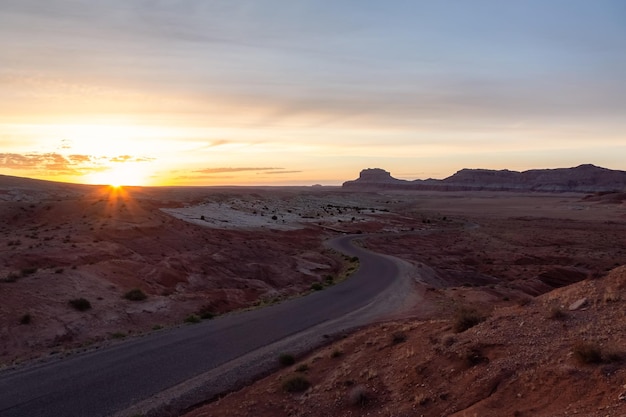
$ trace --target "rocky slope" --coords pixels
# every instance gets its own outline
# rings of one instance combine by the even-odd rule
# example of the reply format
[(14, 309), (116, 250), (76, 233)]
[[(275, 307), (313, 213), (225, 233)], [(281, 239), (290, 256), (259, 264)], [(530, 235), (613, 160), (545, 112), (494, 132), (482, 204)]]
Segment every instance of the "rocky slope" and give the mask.
[[(225, 189), (155, 189), (127, 188), (120, 190), (103, 187), (71, 185), (7, 177), (0, 177), (0, 335), (0, 367), (44, 354), (122, 338), (165, 326), (177, 325), (193, 314), (210, 315), (273, 301), (309, 290), (312, 284), (340, 275), (344, 259), (324, 248), (321, 243), (329, 233), (319, 226), (295, 230), (241, 229), (228, 230), (205, 227), (177, 219), (163, 212), (160, 208), (181, 206), (195, 199), (217, 201), (224, 199)], [(270, 202), (299, 197), (297, 193), (280, 194), (276, 190), (265, 192), (258, 190), (255, 199)], [(69, 301), (85, 299), (90, 305), (81, 312)], [(131, 290), (141, 290), (138, 298), (127, 295)], [(236, 190), (242, 195), (248, 195), (247, 190)]]
[[(467, 329), (457, 326), (462, 315), (441, 316), (437, 319), (395, 321), (372, 326), (299, 360), (295, 364), (248, 387), (185, 415), (189, 417), (227, 416), (336, 416), (521, 417), (558, 417), (573, 416), (598, 417), (626, 415), (626, 369), (624, 365), (625, 335), (623, 331), (626, 281), (626, 267), (621, 266), (602, 279), (590, 279), (547, 293), (528, 302), (495, 309), (481, 322)], [(442, 305), (436, 293), (430, 292), (430, 302)]]
[(571, 168), (530, 170), (521, 172), (506, 170), (463, 169), (451, 176), (442, 180), (429, 179), (409, 181), (393, 178), (388, 171), (378, 168), (362, 170), (357, 180), (344, 182), (343, 187), (351, 189), (402, 189), (456, 191), (476, 191), (480, 190), (503, 191), (567, 192), (618, 192), (626, 189), (626, 171), (611, 170), (588, 164)]

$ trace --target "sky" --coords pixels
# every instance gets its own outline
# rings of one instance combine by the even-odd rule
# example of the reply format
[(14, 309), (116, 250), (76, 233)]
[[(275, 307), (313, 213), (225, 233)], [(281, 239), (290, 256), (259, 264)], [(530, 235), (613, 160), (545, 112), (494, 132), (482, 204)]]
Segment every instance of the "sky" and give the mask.
[(403, 179), (444, 178), (463, 168), (512, 169), (558, 168), (590, 163), (612, 169), (626, 169), (626, 2), (619, 0), (430, 0), (0, 0), (0, 174), (82, 183), (142, 185), (335, 185), (357, 177), (361, 168), (382, 168)]

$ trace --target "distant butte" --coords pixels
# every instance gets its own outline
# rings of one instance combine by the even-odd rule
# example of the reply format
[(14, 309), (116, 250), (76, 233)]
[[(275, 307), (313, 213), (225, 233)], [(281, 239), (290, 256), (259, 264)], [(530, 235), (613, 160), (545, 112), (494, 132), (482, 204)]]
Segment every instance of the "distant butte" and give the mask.
[(589, 164), (586, 164), (571, 168), (545, 169), (528, 170), (522, 172), (507, 170), (469, 169), (462, 169), (451, 176), (441, 180), (432, 179), (408, 181), (394, 178), (388, 171), (378, 168), (371, 168), (362, 170), (358, 179), (342, 183), (344, 188), (357, 189), (397, 189), (443, 191), (524, 191), (547, 192), (578, 192), (585, 193), (626, 191), (626, 171), (612, 170)]

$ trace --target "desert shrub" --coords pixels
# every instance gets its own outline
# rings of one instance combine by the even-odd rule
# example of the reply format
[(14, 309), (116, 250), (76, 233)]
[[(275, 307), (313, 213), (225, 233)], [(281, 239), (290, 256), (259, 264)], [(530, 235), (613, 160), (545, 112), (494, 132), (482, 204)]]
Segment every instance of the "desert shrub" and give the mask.
[(468, 367), (472, 367), (484, 363), (489, 362), (488, 357), (484, 356), (480, 348), (476, 347), (472, 347), (464, 353), (463, 358), (465, 362)]
[(574, 345), (573, 349), (573, 353), (574, 357), (579, 363), (584, 364), (597, 364), (602, 362), (602, 353), (601, 348), (597, 345), (593, 343), (587, 342), (579, 342)]
[(25, 325), (30, 324), (32, 320), (32, 316), (28, 313), (26, 314), (24, 314), (20, 319), (20, 324)]
[(621, 362), (623, 359), (623, 353), (615, 351), (606, 351), (602, 353), (602, 357), (603, 361), (608, 363), (613, 362)]
[(152, 329), (153, 330), (155, 331), (163, 329), (163, 326), (158, 324), (157, 324), (153, 326)]
[(287, 353), (283, 353), (279, 355), (278, 359), (279, 363), (283, 366), (289, 366), (294, 364), (295, 362), (295, 357), (291, 354)]
[(421, 406), (426, 406), (431, 400), (431, 398), (427, 395), (423, 393), (419, 393), (421, 394), (416, 394), (414, 398), (414, 403), (418, 404)]
[(82, 298), (73, 299), (68, 302), (73, 308), (79, 311), (86, 311), (90, 309), (92, 307), (90, 303), (87, 299), (80, 297)]
[(123, 332), (115, 332), (111, 334), (111, 338), (116, 339), (122, 339), (126, 337), (127, 335)]
[(486, 318), (485, 316), (475, 309), (467, 308), (461, 308), (457, 313), (455, 317), (454, 322), (453, 328), (456, 333), (460, 333), (483, 322)]
[(293, 393), (298, 392), (302, 392), (308, 389), (311, 385), (310, 381), (303, 376), (299, 375), (295, 375), (285, 380), (282, 385), (283, 390), (287, 392)]
[(343, 355), (343, 352), (341, 350), (337, 349), (333, 351), (330, 356), (332, 358), (337, 358)]
[(407, 339), (407, 334), (401, 331), (397, 331), (399, 332), (394, 332), (392, 335), (392, 342), (393, 344), (397, 344), (405, 342)]
[(216, 316), (215, 315), (211, 310), (209, 307), (204, 307), (199, 310), (198, 314), (202, 320), (209, 320), (214, 318)]
[(548, 314), (548, 318), (554, 320), (563, 320), (567, 317), (567, 313), (560, 307), (555, 305), (551, 307)]
[(15, 272), (8, 273), (6, 277), (2, 279), (2, 281), (8, 283), (12, 283), (17, 282), (17, 280), (21, 277), (20, 274), (19, 274)]
[(29, 267), (25, 268), (22, 268), (20, 272), (21, 272), (22, 276), (26, 276), (31, 275), (37, 272), (38, 268), (34, 267)]
[(189, 323), (193, 324), (198, 323), (201, 321), (200, 317), (194, 314), (190, 314), (192, 315), (187, 316), (184, 320), (185, 323)]
[(311, 285), (311, 290), (315, 291), (319, 291), (323, 289), (324, 288), (322, 284), (318, 282), (316, 282)]
[(306, 364), (302, 364), (298, 366), (296, 370), (298, 372), (305, 372), (309, 370), (309, 366)]
[(351, 389), (348, 395), (349, 404), (362, 407), (366, 405), (371, 401), (372, 397), (371, 393), (367, 389), (364, 385), (358, 385)]
[(135, 288), (136, 289), (132, 289), (124, 294), (124, 298), (131, 301), (140, 301), (144, 300), (148, 297), (147, 296), (141, 289)]
[(442, 345), (447, 347), (452, 346), (455, 342), (456, 344), (456, 337), (452, 334), (447, 334), (443, 336), (442, 335), (441, 341)]

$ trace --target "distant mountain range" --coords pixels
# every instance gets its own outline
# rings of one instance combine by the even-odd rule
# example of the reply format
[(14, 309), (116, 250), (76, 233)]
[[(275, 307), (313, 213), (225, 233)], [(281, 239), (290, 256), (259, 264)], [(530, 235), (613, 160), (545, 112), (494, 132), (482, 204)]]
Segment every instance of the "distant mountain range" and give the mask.
[(497, 191), (571, 192), (593, 193), (598, 192), (626, 191), (626, 171), (612, 170), (589, 164), (585, 164), (571, 168), (545, 169), (526, 170), (522, 172), (506, 170), (462, 169), (451, 176), (441, 180), (433, 179), (409, 181), (393, 178), (389, 172), (379, 168), (367, 169), (362, 170), (358, 179), (343, 183), (343, 188), (364, 189), (400, 189), (446, 191), (478, 191), (482, 190)]

